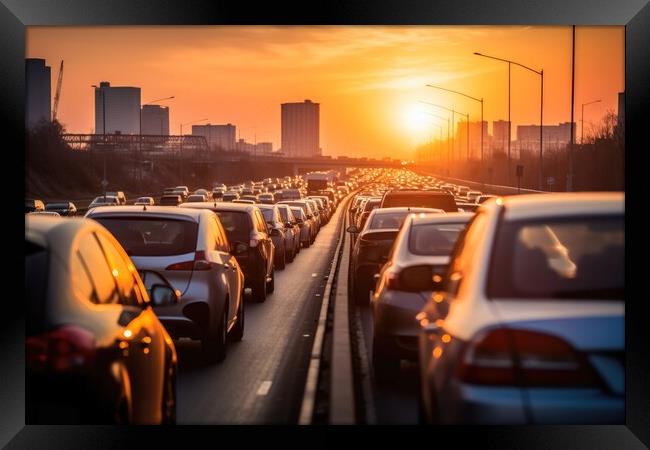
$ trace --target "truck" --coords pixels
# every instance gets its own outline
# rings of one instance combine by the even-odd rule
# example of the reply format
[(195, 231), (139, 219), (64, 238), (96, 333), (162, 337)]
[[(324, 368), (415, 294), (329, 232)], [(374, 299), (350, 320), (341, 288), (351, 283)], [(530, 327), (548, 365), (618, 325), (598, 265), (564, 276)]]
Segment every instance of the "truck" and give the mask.
[(305, 180), (307, 184), (307, 189), (308, 193), (316, 193), (324, 190), (334, 186), (334, 184), (338, 179), (338, 172), (331, 170), (326, 172), (312, 172), (305, 175)]

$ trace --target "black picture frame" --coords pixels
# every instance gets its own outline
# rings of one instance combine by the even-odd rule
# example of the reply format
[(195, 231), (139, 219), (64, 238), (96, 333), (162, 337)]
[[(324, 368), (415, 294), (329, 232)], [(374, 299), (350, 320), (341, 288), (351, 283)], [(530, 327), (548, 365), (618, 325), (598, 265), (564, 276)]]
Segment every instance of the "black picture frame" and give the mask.
[[(643, 133), (650, 123), (650, 4), (645, 0), (567, 0), (433, 1), (377, 0), (304, 2), (300, 4), (266, 3), (253, 7), (246, 2), (198, 0), (194, 1), (150, 0), (59, 0), (0, 0), (0, 40), (2, 47), (0, 62), (0, 106), (5, 156), (22, 155), (15, 164), (24, 163), (24, 143), (25, 27), (32, 25), (202, 25), (236, 24), (449, 25), (626, 25), (625, 109), (626, 151), (626, 231), (628, 242), (626, 260), (626, 424), (609, 426), (445, 427), (425, 430), (409, 428), (409, 432), (428, 438), (432, 446), (445, 441), (461, 449), (467, 441), (479, 444), (484, 448), (643, 448), (650, 443), (650, 357), (646, 333), (648, 290), (644, 284), (649, 246), (644, 219), (644, 177), (650, 150)], [(9, 283), (23, 273), (19, 253), (10, 252), (5, 256), (11, 261), (5, 275), (5, 315), (0, 331), (0, 359), (0, 444), (13, 448), (85, 448), (134, 446), (134, 442), (181, 442), (190, 438), (219, 444), (224, 430), (217, 427), (180, 426), (173, 428), (154, 427), (66, 426), (25, 426), (24, 408), (24, 317), (21, 291), (11, 287)], [(13, 189), (10, 210), (5, 219), (8, 241), (25, 230), (18, 209), (24, 198), (18, 189)], [(388, 428), (365, 427), (374, 438), (384, 439), (392, 435)], [(290, 427), (297, 443), (305, 433), (306, 427)], [(231, 428), (238, 438), (250, 437), (243, 428)], [(336, 427), (331, 427), (333, 437), (348, 438)], [(5, 170), (20, 179), (20, 170)]]

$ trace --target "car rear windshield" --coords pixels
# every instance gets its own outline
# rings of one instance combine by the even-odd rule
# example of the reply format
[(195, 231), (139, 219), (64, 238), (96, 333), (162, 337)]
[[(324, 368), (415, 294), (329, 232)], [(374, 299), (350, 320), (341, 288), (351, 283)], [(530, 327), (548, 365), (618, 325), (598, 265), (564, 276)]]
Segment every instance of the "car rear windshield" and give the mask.
[(174, 205), (174, 206), (178, 205), (179, 200), (178, 199), (177, 197), (162, 197), (160, 203), (160, 205), (164, 206), (167, 205)]
[(130, 256), (166, 256), (186, 254), (196, 250), (198, 227), (198, 222), (165, 218), (119, 217), (92, 217), (111, 232)]
[(273, 209), (269, 209), (265, 208), (266, 209), (261, 209), (261, 211), (266, 222), (274, 222), (276, 218)]
[(402, 212), (395, 212), (376, 214), (373, 218), (368, 228), (369, 229), (399, 229), (409, 213), (407, 210)]
[(381, 204), (381, 208), (394, 207), (422, 207), (442, 209), (447, 212), (457, 212), (458, 209), (453, 196), (432, 192), (426, 192), (402, 193), (396, 192), (386, 194)]
[(227, 234), (228, 240), (232, 242), (238, 241), (247, 243), (250, 238), (250, 233), (252, 229), (252, 224), (250, 215), (246, 212), (230, 211), (215, 211), (219, 218)]
[(422, 224), (414, 225), (411, 229), (409, 239), (409, 251), (414, 254), (420, 255), (441, 256), (449, 256), (460, 233), (465, 227), (466, 223), (445, 223), (443, 224)]
[(624, 218), (620, 216), (601, 216), (597, 217), (579, 217), (556, 220), (517, 221), (504, 223), (499, 229), (492, 258), (488, 283), (488, 296), (492, 298), (539, 299), (624, 300)]

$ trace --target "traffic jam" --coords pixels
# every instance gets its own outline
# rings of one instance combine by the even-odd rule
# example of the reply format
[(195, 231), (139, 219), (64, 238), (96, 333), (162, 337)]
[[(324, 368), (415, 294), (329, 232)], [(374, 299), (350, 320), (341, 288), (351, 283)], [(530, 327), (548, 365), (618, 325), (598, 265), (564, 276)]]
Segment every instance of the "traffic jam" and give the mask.
[[(81, 218), (72, 202), (51, 205), (36, 199), (26, 203), (25, 229), (26, 355), (26, 423), (176, 424), (178, 420), (178, 387), (186, 374), (178, 366), (187, 341), (197, 344), (202, 364), (224, 371), (230, 347), (246, 339), (246, 310), (272, 308), (275, 302), (290, 301), (276, 296), (278, 273), (302, 277), (311, 270), (299, 256), (307, 251), (329, 259), (320, 230), (340, 236), (339, 229), (349, 237), (348, 303), (367, 319), (366, 338), (373, 390), (379, 395), (391, 386), (410, 383), (409, 407), (418, 414), (413, 423), (436, 424), (623, 423), (625, 415), (624, 318), (624, 194), (620, 192), (546, 193), (500, 196), (406, 169), (355, 169), (348, 173), (331, 171), (227, 185), (216, 181), (210, 188), (169, 187), (157, 197), (141, 197), (132, 203), (119, 191), (97, 196)], [(308, 335), (295, 328), (290, 330), (297, 340)]]

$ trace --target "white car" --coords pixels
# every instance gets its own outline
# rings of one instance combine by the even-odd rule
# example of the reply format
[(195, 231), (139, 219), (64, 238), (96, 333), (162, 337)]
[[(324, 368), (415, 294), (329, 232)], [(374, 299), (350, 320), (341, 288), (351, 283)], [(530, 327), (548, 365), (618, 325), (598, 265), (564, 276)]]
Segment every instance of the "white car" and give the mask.
[(151, 206), (155, 204), (155, 202), (153, 198), (151, 197), (139, 197), (134, 204), (137, 205), (142, 205)]
[(226, 233), (217, 215), (211, 211), (176, 207), (154, 206), (145, 209), (138, 206), (101, 207), (90, 211), (85, 215), (100, 223), (111, 232), (124, 248), (138, 269), (153, 270), (162, 274), (182, 295), (179, 303), (154, 309), (160, 320), (173, 337), (187, 337), (201, 341), (205, 355), (209, 360), (222, 360), (226, 353), (227, 334), (239, 341), (244, 335), (244, 276), (234, 255), (235, 249), (230, 246)]
[(625, 240), (624, 192), (585, 192), (510, 196), (488, 201), (479, 207), (474, 218), (458, 241), (443, 280), (443, 290), (434, 293), (416, 318), (419, 322), (419, 359), (421, 374), (420, 404), (423, 419), (431, 423), (530, 424), (625, 424), (625, 403), (624, 262)]
[(115, 196), (111, 196), (108, 195), (104, 196), (98, 196), (89, 204), (88, 209), (89, 210), (96, 207), (105, 206), (116, 206), (120, 205), (120, 200)]

